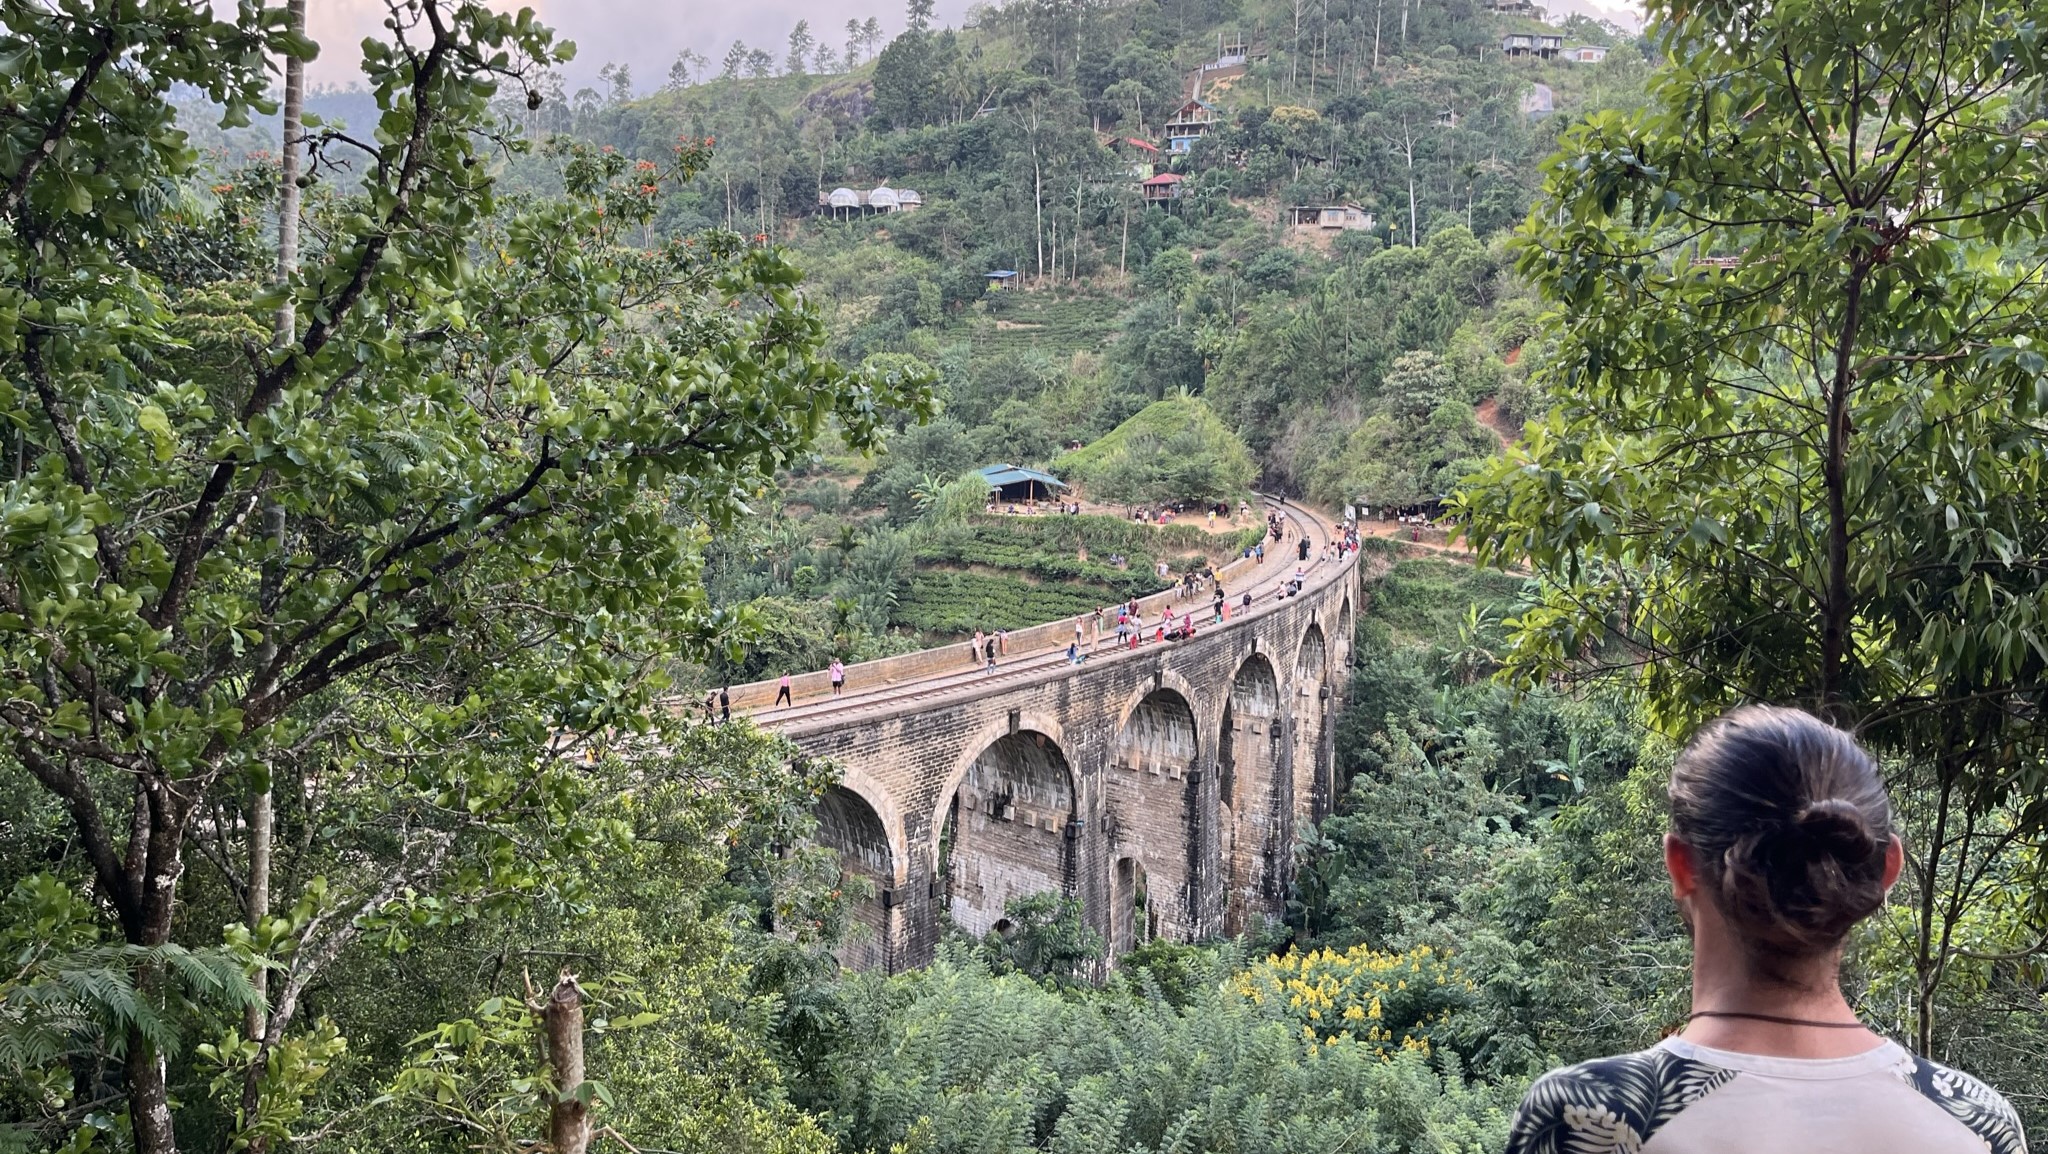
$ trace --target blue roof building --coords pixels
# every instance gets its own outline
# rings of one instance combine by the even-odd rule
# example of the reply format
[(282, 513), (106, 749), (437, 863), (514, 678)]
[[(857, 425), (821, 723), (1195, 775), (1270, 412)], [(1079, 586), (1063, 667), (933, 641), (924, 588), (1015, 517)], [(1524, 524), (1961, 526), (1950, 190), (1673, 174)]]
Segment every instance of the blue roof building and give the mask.
[(987, 484), (1004, 500), (1031, 500), (1051, 497), (1054, 491), (1067, 488), (1066, 484), (1049, 473), (1008, 464), (1003, 464), (983, 468), (977, 471)]

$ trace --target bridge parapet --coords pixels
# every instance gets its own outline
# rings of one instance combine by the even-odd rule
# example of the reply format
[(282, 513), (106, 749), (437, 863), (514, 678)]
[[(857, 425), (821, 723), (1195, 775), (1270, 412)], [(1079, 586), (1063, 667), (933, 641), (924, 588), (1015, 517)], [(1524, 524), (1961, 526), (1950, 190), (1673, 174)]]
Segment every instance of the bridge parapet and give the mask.
[[(964, 642), (846, 665), (846, 683), (850, 690), (859, 691), (910, 684), (980, 665), (970, 659)], [(1007, 638), (1010, 655), (1019, 656), (1040, 651), (1063, 650), (1072, 638), (1074, 622), (1071, 618), (1010, 631)], [(751, 713), (771, 708), (776, 700), (780, 674), (772, 678), (727, 688), (732, 710)], [(829, 673), (825, 670), (791, 671), (793, 700), (800, 702), (830, 697)], [(1260, 573), (1268, 563), (1239, 556), (1216, 570), (1226, 589), (1235, 591), (1240, 583)], [(1168, 590), (1138, 599), (1147, 620), (1156, 620), (1164, 610), (1194, 607), (1177, 600), (1177, 591)], [(1092, 648), (1103, 639), (1091, 635), (1087, 642)], [(1105, 625), (1105, 631), (1113, 631), (1114, 616)]]

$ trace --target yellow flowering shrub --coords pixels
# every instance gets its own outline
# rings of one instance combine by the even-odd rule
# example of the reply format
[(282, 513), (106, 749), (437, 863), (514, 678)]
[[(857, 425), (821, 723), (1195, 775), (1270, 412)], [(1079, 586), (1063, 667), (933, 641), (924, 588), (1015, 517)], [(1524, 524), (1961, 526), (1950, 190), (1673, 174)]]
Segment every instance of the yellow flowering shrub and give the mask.
[(1346, 1036), (1373, 1046), (1385, 1057), (1400, 1049), (1430, 1052), (1432, 1030), (1442, 1025), (1455, 1010), (1467, 1002), (1476, 988), (1452, 962), (1449, 955), (1425, 945), (1398, 954), (1357, 946), (1342, 952), (1331, 949), (1269, 957), (1232, 977), (1234, 993), (1267, 1012), (1299, 1022), (1306, 1040), (1328, 1044)]

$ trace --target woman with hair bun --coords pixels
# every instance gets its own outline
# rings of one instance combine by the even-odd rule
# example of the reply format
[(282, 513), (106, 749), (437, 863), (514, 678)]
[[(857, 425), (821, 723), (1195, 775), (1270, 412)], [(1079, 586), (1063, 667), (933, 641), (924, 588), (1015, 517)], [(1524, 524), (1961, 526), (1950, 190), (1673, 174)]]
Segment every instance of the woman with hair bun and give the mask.
[(1876, 762), (1850, 735), (1799, 710), (1752, 705), (1732, 711), (1699, 730), (1673, 766), (1664, 854), (1676, 903), (1694, 942), (1693, 1010), (1683, 1031), (1648, 1050), (1552, 1071), (1533, 1084), (1513, 1122), (1508, 1154), (2026, 1154), (2026, 1141), (2014, 1112), (1999, 1094), (1968, 1076), (1916, 1056), (1858, 1022), (1839, 985), (1840, 952), (1851, 927), (1880, 908), (1902, 868), (1903, 852)]

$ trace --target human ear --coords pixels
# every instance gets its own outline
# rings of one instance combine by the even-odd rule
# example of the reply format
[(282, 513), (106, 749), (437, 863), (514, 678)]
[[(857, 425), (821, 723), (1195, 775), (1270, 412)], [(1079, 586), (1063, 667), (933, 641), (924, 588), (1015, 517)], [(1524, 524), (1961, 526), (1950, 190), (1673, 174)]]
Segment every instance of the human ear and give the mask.
[(1672, 833), (1666, 833), (1663, 844), (1665, 866), (1671, 878), (1673, 898), (1681, 902), (1691, 898), (1697, 890), (1698, 880), (1690, 848)]
[(1896, 883), (1903, 870), (1904, 858), (1903, 844), (1900, 838), (1895, 834), (1890, 837), (1886, 847), (1882, 883), (1884, 890), (1888, 892)]

